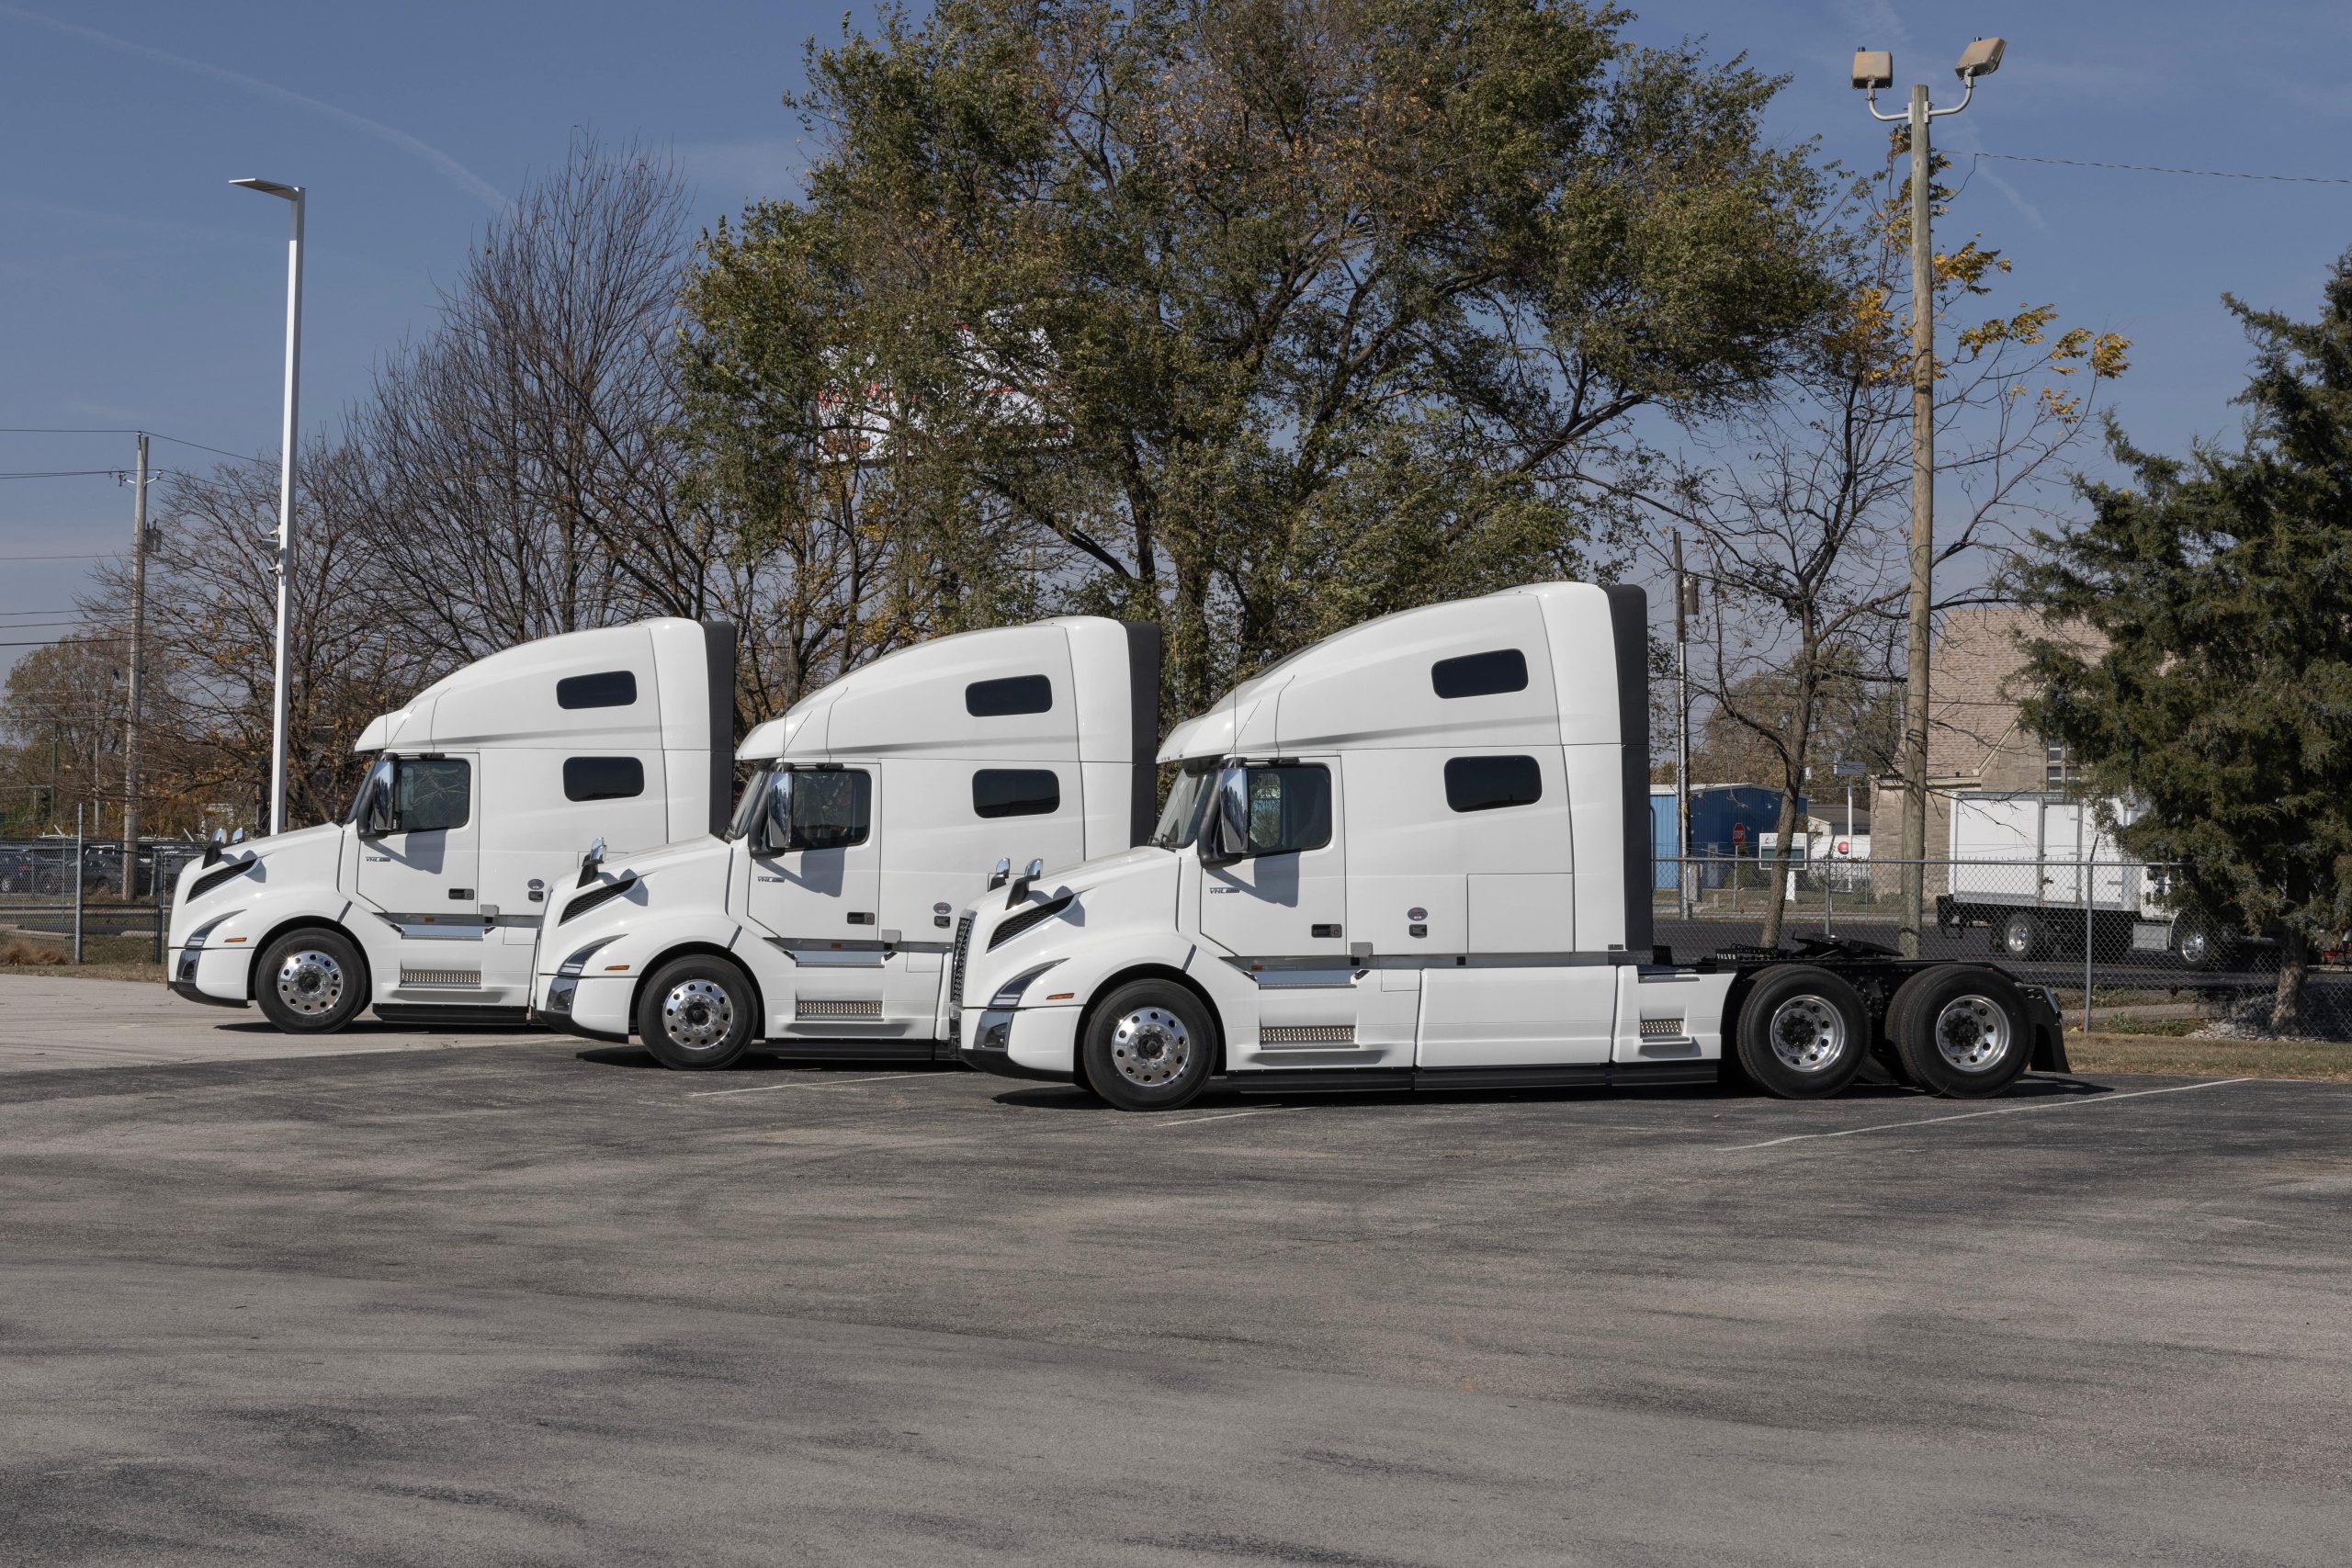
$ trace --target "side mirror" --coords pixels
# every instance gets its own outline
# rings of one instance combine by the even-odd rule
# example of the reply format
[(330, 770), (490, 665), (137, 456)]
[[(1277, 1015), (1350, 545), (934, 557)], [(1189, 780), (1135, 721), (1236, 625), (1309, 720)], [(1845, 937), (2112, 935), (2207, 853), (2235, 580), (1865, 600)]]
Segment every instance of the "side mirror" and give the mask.
[(391, 808), (396, 766), (390, 759), (382, 759), (372, 766), (362, 793), (355, 824), (357, 836), (364, 840), (382, 838), (396, 829)]
[(242, 843), (247, 836), (246, 829), (240, 825), (231, 836), (229, 840), (231, 844)]
[(202, 854), (201, 866), (208, 869), (220, 862), (226, 840), (225, 829), (215, 829)]
[(1020, 904), (1027, 896), (1033, 884), (1041, 876), (1044, 869), (1042, 860), (1033, 858), (1022, 876), (1012, 883), (1005, 907), (1009, 909)]
[(1222, 770), (1216, 786), (1216, 801), (1203, 831), (1200, 849), (1203, 864), (1215, 866), (1231, 863), (1249, 857), (1249, 805), (1247, 795), (1248, 770), (1236, 767)]
[(756, 821), (752, 835), (752, 850), (755, 854), (771, 855), (785, 852), (792, 848), (793, 773), (786, 770), (777, 773), (771, 782), (767, 799)]
[(585, 887), (594, 880), (597, 869), (605, 859), (606, 846), (605, 839), (601, 836), (594, 840), (582, 857), (576, 884), (579, 887)]
[(988, 890), (992, 891), (1006, 885), (1012, 874), (1011, 860), (1007, 857), (999, 859), (990, 875), (987, 885)]

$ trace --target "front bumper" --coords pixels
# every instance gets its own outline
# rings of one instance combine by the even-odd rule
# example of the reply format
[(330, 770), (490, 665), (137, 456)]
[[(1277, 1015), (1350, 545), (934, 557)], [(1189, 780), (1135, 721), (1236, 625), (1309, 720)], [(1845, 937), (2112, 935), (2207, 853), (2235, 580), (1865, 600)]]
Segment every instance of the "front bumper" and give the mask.
[(629, 1038), (628, 1005), (632, 990), (627, 976), (559, 976), (537, 977), (528, 1017), (532, 1021), (556, 1031), (602, 1042), (626, 1043)]
[(1076, 1079), (1075, 1042), (1080, 1010), (1071, 1006), (1003, 1009), (967, 1007), (962, 1015), (957, 1056), (967, 1066), (1001, 1076), (1035, 1080), (1070, 1082)]
[(240, 1009), (249, 1006), (246, 980), (253, 953), (243, 949), (181, 948), (166, 952), (166, 987), (175, 995), (191, 1001), (206, 1005)]

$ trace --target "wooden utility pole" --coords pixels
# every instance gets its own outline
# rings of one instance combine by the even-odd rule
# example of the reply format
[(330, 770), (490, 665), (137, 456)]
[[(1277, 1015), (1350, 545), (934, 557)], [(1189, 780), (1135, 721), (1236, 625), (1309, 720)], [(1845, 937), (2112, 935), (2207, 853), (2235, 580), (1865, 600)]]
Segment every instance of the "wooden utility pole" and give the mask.
[(1934, 288), (1931, 224), (1928, 88), (1916, 84), (1909, 94), (1908, 122), (1911, 176), (1913, 473), (1910, 514), (1908, 646), (1902, 764), (1904, 791), (1899, 851), (1903, 864), (1898, 947), (1905, 957), (1919, 956), (1924, 910), (1932, 585), (1934, 442)]
[(144, 592), (148, 537), (147, 492), (149, 481), (149, 436), (142, 432), (137, 434), (137, 457), (134, 482), (134, 529), (130, 619), (125, 741), (125, 791), (122, 816), (122, 895), (127, 902), (137, 897), (136, 885), (141, 761), (141, 754), (142, 707)]

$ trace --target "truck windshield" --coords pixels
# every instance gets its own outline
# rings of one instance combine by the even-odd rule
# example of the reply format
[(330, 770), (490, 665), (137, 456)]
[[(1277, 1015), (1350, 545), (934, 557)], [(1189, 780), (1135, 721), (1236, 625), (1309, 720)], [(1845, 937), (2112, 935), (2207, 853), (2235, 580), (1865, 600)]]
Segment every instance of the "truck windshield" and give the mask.
[(1173, 850), (1192, 843), (1197, 836), (1207, 804), (1215, 797), (1214, 784), (1219, 771), (1215, 760), (1188, 762), (1177, 775), (1149, 842), (1156, 847)]
[(744, 838), (755, 824), (765, 803), (774, 769), (763, 768), (753, 772), (740, 795), (730, 822), (728, 836), (730, 840)]

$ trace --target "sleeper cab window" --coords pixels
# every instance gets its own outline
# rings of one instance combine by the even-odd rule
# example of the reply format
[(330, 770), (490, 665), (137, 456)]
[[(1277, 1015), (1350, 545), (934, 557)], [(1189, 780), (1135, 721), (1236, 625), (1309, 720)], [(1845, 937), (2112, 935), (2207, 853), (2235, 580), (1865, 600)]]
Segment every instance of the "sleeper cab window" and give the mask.
[(1448, 806), (1453, 812), (1465, 813), (1535, 804), (1542, 796), (1541, 771), (1535, 757), (1524, 755), (1455, 757), (1445, 761), (1443, 772)]
[(1049, 678), (1042, 673), (976, 682), (967, 685), (965, 700), (968, 715), (978, 717), (993, 717), (1049, 712), (1052, 706), (1052, 689)]
[(1437, 660), (1430, 669), (1434, 694), (1442, 700), (1520, 692), (1528, 688), (1529, 677), (1525, 655), (1518, 649), (1506, 649)]
[(394, 785), (394, 830), (404, 833), (456, 829), (465, 827), (469, 819), (470, 766), (465, 760), (444, 758), (402, 759), (398, 764)]
[(978, 818), (991, 818), (1053, 814), (1061, 805), (1058, 776), (1051, 770), (983, 769), (974, 773), (972, 784), (973, 808)]
[(561, 678), (557, 683), (557, 700), (559, 707), (567, 710), (629, 706), (637, 701), (638, 690), (635, 673), (625, 670), (592, 673)]
[(563, 787), (567, 801), (581, 802), (630, 798), (642, 795), (644, 788), (644, 764), (635, 757), (574, 757), (564, 760), (562, 769)]

